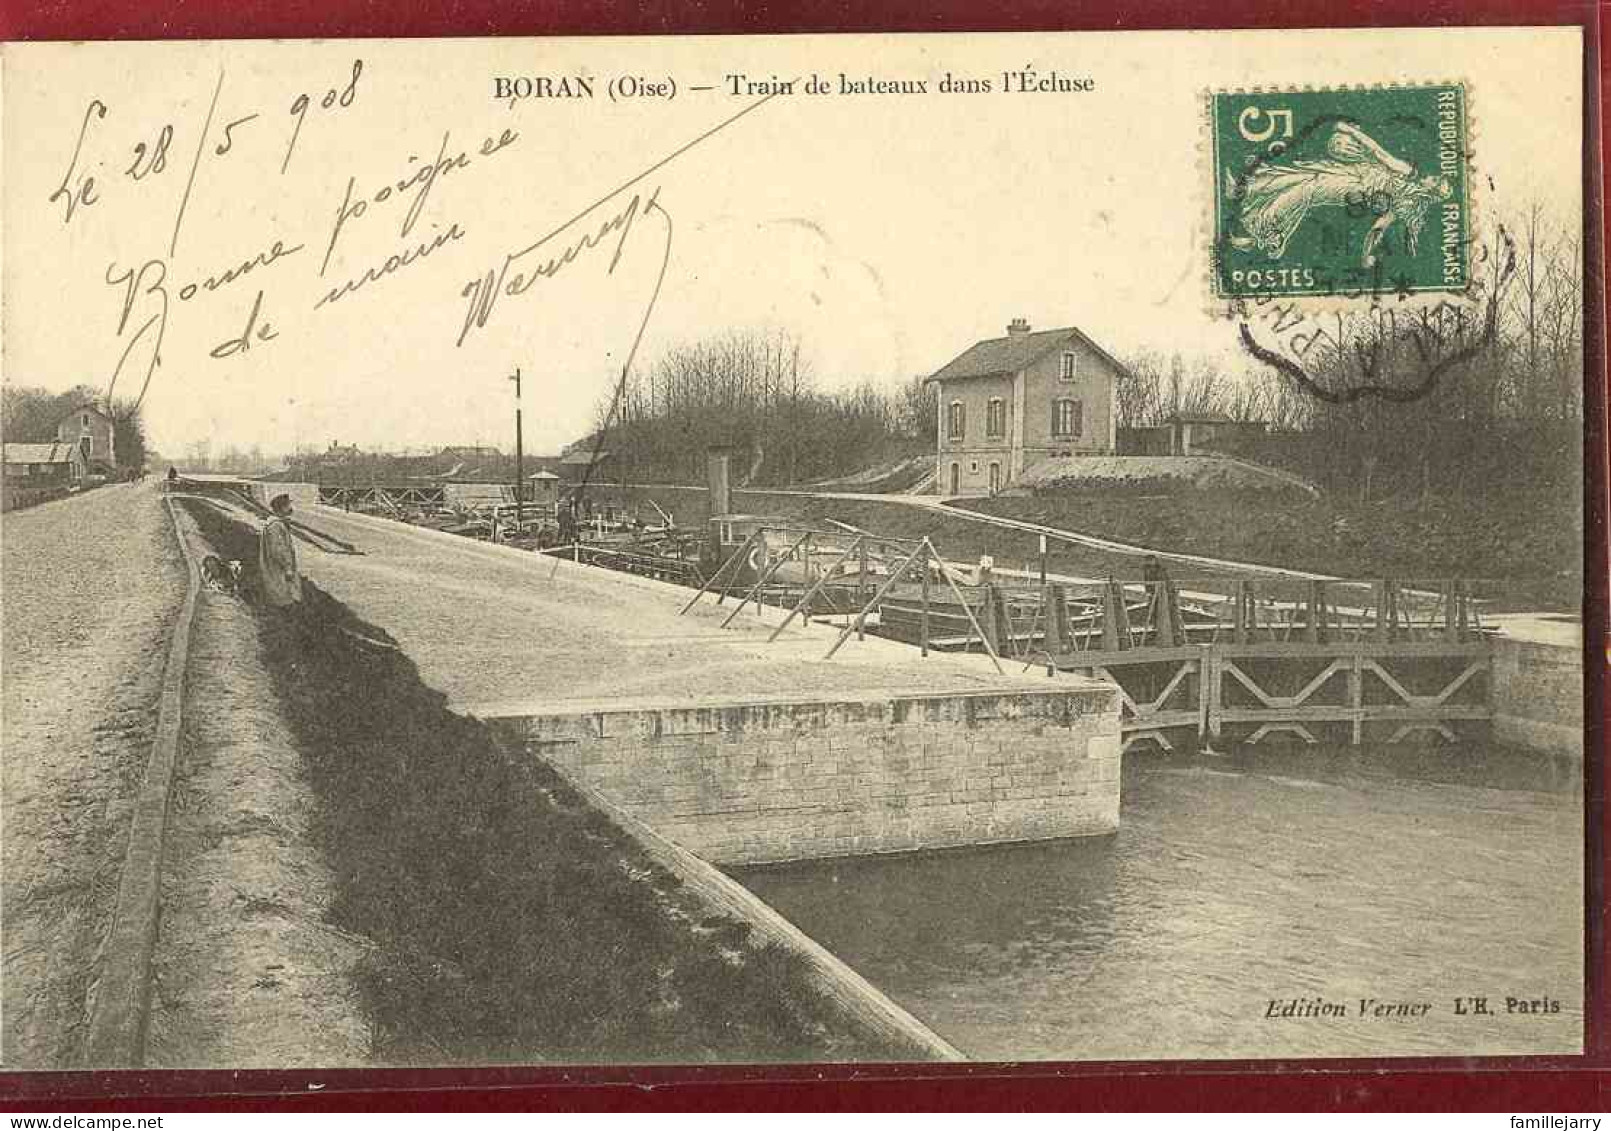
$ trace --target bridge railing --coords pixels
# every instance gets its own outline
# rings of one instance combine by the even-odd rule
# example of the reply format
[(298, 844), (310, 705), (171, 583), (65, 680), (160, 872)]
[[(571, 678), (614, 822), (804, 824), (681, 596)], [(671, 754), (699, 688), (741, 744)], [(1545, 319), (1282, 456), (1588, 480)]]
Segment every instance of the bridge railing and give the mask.
[[(947, 650), (980, 646), (968, 621), (978, 620), (985, 640), (1004, 655), (1061, 657), (1084, 652), (1120, 653), (1206, 644), (1325, 644), (1343, 640), (1372, 640), (1380, 642), (1463, 641), (1481, 638), (1485, 631), (1480, 584), (1464, 578), (1315, 581), (1303, 578), (1251, 578), (1243, 574), (1185, 578), (1112, 578), (1100, 581), (1038, 585), (990, 580), (958, 583), (969, 610), (943, 600), (926, 608), (930, 645)], [(908, 594), (896, 593), (883, 603), (879, 613), (887, 634), (915, 640), (919, 610)]]

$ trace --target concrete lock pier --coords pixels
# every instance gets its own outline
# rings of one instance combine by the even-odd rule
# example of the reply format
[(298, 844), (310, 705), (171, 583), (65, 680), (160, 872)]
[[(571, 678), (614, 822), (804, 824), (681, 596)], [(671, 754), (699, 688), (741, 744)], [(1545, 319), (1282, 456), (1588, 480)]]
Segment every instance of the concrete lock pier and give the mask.
[(1535, 614), (1493, 617), (1503, 633), (1493, 643), (1493, 736), (1496, 741), (1519, 748), (1563, 754), (1580, 762), (1584, 755), (1584, 681), (1582, 627), (1576, 618)]
[(347, 515), (316, 507), (302, 513), (312, 526), (357, 548), (358, 554), (299, 547), (304, 574), (392, 636), (454, 708), (488, 721), (511, 742), (546, 760), (659, 833), (714, 864), (744, 864), (1103, 834), (1119, 827), (1120, 693), (1109, 683), (1010, 663), (999, 673), (985, 655), (921, 655), (909, 646), (869, 636), (824, 659), (838, 631), (797, 621), (769, 643), (783, 610), (746, 610), (723, 627), (733, 606), (705, 602), (679, 616), (690, 595), (685, 588), (359, 515)]

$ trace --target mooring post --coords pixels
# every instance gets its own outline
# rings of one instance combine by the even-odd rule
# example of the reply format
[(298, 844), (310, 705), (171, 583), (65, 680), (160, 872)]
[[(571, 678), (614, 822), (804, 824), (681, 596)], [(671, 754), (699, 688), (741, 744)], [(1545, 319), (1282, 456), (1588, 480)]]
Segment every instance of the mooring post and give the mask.
[(1318, 582), (1310, 581), (1306, 601), (1304, 633), (1304, 639), (1308, 642), (1314, 643), (1320, 640), (1318, 619), (1319, 615), (1320, 590)]
[(1151, 603), (1151, 616), (1155, 645), (1164, 648), (1172, 648), (1176, 646), (1176, 620), (1173, 608), (1171, 585), (1167, 580), (1159, 579), (1148, 585), (1155, 590), (1154, 599)]
[(921, 616), (920, 640), (921, 656), (927, 657), (929, 650), (930, 616), (930, 575), (931, 563), (927, 543), (924, 543), (921, 561), (921, 601), (922, 605)]
[(1055, 640), (1059, 652), (1072, 651), (1074, 646), (1068, 614), (1065, 588), (1061, 586), (1048, 585), (1043, 587), (1043, 599), (1046, 603), (1048, 646), (1051, 640)]
[[(1052, 650), (1053, 643), (1056, 638), (1054, 625), (1052, 619), (1051, 595), (1047, 586), (1043, 583), (1040, 588), (1040, 607), (1038, 618), (1043, 626), (1043, 638), (1044, 648), (1049, 654)], [(1032, 623), (1030, 631), (1030, 638), (1026, 642), (1026, 648), (1033, 646), (1033, 635), (1034, 627)]]
[[(802, 589), (809, 588), (812, 583), (813, 541), (812, 537), (808, 534), (805, 546), (805, 555), (803, 560), (802, 581)], [(809, 615), (807, 615), (807, 623), (809, 623)]]
[(1131, 648), (1134, 644), (1124, 593), (1123, 584), (1110, 577), (1108, 581), (1103, 633), (1103, 650), (1122, 650)]
[(1018, 649), (1015, 640), (1015, 625), (1005, 589), (992, 584), (991, 589), (991, 600), (997, 604), (997, 620), (1004, 637), (1006, 652), (1013, 653)]
[(1356, 641), (1353, 648), (1348, 676), (1348, 687), (1350, 706), (1352, 712), (1351, 725), (1351, 744), (1357, 746), (1362, 743), (1363, 706), (1363, 655)]
[(1456, 590), (1456, 581), (1451, 578), (1445, 578), (1442, 585), (1443, 591), (1443, 607), (1444, 633), (1445, 639), (1452, 641), (1458, 639), (1457, 617), (1455, 612)]
[(1116, 581), (1110, 577), (1104, 584), (1102, 592), (1101, 610), (1102, 616), (1102, 650), (1107, 651), (1116, 651), (1119, 647), (1115, 601)]
[[(861, 606), (865, 599), (868, 564), (868, 554), (865, 537), (859, 543), (858, 571), (857, 584), (857, 606)], [(862, 638), (858, 629), (858, 639)]]
[(987, 581), (981, 588), (983, 599), (983, 609), (982, 628), (986, 638), (986, 644), (995, 653), (1000, 654), (1000, 636), (1001, 630), (998, 621), (996, 604), (994, 598), (994, 584)]
[(1391, 623), (1389, 613), (1389, 601), (1390, 583), (1385, 577), (1375, 582), (1375, 619), (1374, 634), (1378, 641), (1385, 642), (1390, 639)]
[(1212, 644), (1202, 650), (1196, 660), (1198, 705), (1198, 736), (1200, 740), (1206, 737), (1211, 740), (1218, 739), (1222, 732), (1222, 660), (1217, 646)]

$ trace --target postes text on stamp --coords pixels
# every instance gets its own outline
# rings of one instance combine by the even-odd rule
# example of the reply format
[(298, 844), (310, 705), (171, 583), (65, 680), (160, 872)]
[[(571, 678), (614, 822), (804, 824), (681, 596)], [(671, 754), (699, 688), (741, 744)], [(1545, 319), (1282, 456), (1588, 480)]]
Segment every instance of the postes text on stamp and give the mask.
[(1470, 282), (1471, 217), (1469, 204), (1467, 102), (1463, 84), (1318, 90), (1214, 92), (1209, 98), (1215, 231), (1212, 271), (1215, 298), (1232, 300), (1259, 297), (1351, 297), (1463, 291)]

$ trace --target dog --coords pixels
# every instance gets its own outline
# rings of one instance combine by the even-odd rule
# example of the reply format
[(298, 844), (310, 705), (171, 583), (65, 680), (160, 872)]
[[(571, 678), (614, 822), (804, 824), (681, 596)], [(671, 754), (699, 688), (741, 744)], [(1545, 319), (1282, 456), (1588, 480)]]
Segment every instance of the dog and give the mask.
[(204, 557), (201, 567), (203, 583), (207, 588), (231, 595), (237, 595), (239, 591), (242, 563), (238, 561), (227, 561), (213, 554), (209, 554)]

